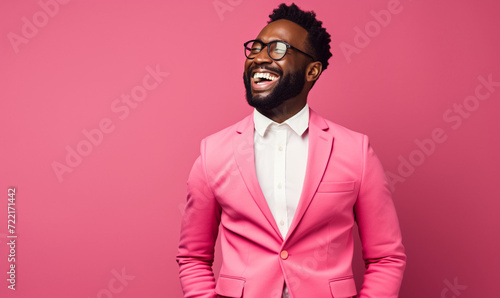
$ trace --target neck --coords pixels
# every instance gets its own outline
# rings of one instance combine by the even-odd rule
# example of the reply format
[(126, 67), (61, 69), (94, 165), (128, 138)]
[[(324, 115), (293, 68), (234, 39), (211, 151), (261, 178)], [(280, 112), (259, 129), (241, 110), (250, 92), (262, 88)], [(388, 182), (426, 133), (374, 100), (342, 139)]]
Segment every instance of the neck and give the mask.
[(298, 101), (292, 101), (288, 100), (283, 103), (279, 106), (271, 110), (267, 110), (257, 109), (261, 114), (274, 121), (278, 123), (282, 123), (293, 116), (299, 112), (303, 109), (307, 102), (304, 97), (304, 100)]

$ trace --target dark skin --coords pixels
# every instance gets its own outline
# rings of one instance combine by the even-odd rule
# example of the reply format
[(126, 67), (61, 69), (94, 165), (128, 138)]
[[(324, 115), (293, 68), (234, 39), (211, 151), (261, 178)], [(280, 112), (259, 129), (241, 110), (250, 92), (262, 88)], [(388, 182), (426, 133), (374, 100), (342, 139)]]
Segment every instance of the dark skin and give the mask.
[[(290, 48), (284, 58), (278, 61), (273, 60), (268, 56), (267, 49), (262, 51), (253, 59), (246, 59), (245, 64), (245, 73), (251, 68), (268, 65), (268, 66), (279, 69), (283, 72), (283, 76), (297, 71), (305, 67), (305, 84), (300, 94), (287, 100), (277, 107), (270, 110), (257, 109), (260, 113), (278, 123), (282, 123), (297, 113), (304, 107), (307, 102), (307, 96), (314, 83), (319, 77), (322, 71), (322, 64), (318, 61), (314, 61), (309, 57)], [(293, 46), (307, 53), (313, 54), (306, 50), (308, 45), (307, 40), (308, 32), (298, 24), (285, 19), (281, 19), (273, 22), (264, 27), (256, 39), (262, 40), (265, 43), (276, 40), (284, 41)], [(252, 89), (253, 96), (265, 96), (271, 93), (275, 84), (268, 89), (264, 90), (256, 90)], [(282, 80), (281, 76), (278, 80)]]

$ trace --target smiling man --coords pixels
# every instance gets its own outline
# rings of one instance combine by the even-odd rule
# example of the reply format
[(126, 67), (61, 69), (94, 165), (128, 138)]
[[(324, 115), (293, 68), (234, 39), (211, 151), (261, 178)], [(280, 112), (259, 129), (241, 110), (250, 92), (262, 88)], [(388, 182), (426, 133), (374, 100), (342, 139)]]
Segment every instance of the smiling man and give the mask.
[[(291, 297), (295, 298), (324, 297), (353, 297), (358, 296), (351, 267), (353, 252), (353, 226), (357, 224), (362, 244), (366, 270), (359, 297), (397, 297), (406, 261), (397, 217), (383, 170), (365, 135), (354, 132), (324, 119), (308, 107), (307, 98), (309, 92), (327, 66), (330, 56), (330, 37), (313, 12), (304, 12), (295, 5), (281, 4), (270, 16), (270, 20), (255, 39), (244, 43), (246, 57), (243, 77), (248, 104), (254, 107), (253, 114), (236, 124), (202, 140), (200, 157), (196, 161), (189, 176), (187, 203), (183, 220), (177, 261), (180, 268), (180, 278), (185, 297)], [(217, 282), (212, 269), (215, 243), (220, 231), (223, 262)]]

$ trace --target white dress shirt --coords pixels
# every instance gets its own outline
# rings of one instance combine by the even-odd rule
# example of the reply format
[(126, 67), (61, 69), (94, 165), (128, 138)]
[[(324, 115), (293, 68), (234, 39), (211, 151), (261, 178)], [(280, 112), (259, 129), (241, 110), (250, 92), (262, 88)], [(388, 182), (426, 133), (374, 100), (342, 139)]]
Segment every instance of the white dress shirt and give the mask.
[[(283, 238), (285, 238), (296, 211), (302, 191), (307, 163), (308, 151), (308, 136), (309, 108), (307, 103), (302, 110), (282, 123), (277, 123), (266, 117), (255, 109), (253, 114), (255, 127), (254, 140), (255, 164), (257, 177), (261, 188)], [(283, 297), (289, 297), (288, 290), (284, 287)]]

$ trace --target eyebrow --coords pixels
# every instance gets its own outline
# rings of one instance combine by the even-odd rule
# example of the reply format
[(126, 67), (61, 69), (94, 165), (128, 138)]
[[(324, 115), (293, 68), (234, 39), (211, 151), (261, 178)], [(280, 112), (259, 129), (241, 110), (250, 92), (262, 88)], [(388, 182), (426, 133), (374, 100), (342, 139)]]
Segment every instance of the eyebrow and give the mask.
[[(268, 42), (281, 41), (286, 43), (289, 44), (291, 43), (285, 40), (279, 39), (273, 39), (269, 41), (267, 42), (270, 43)], [(263, 43), (267, 43), (265, 42), (261, 39), (254, 39)]]

